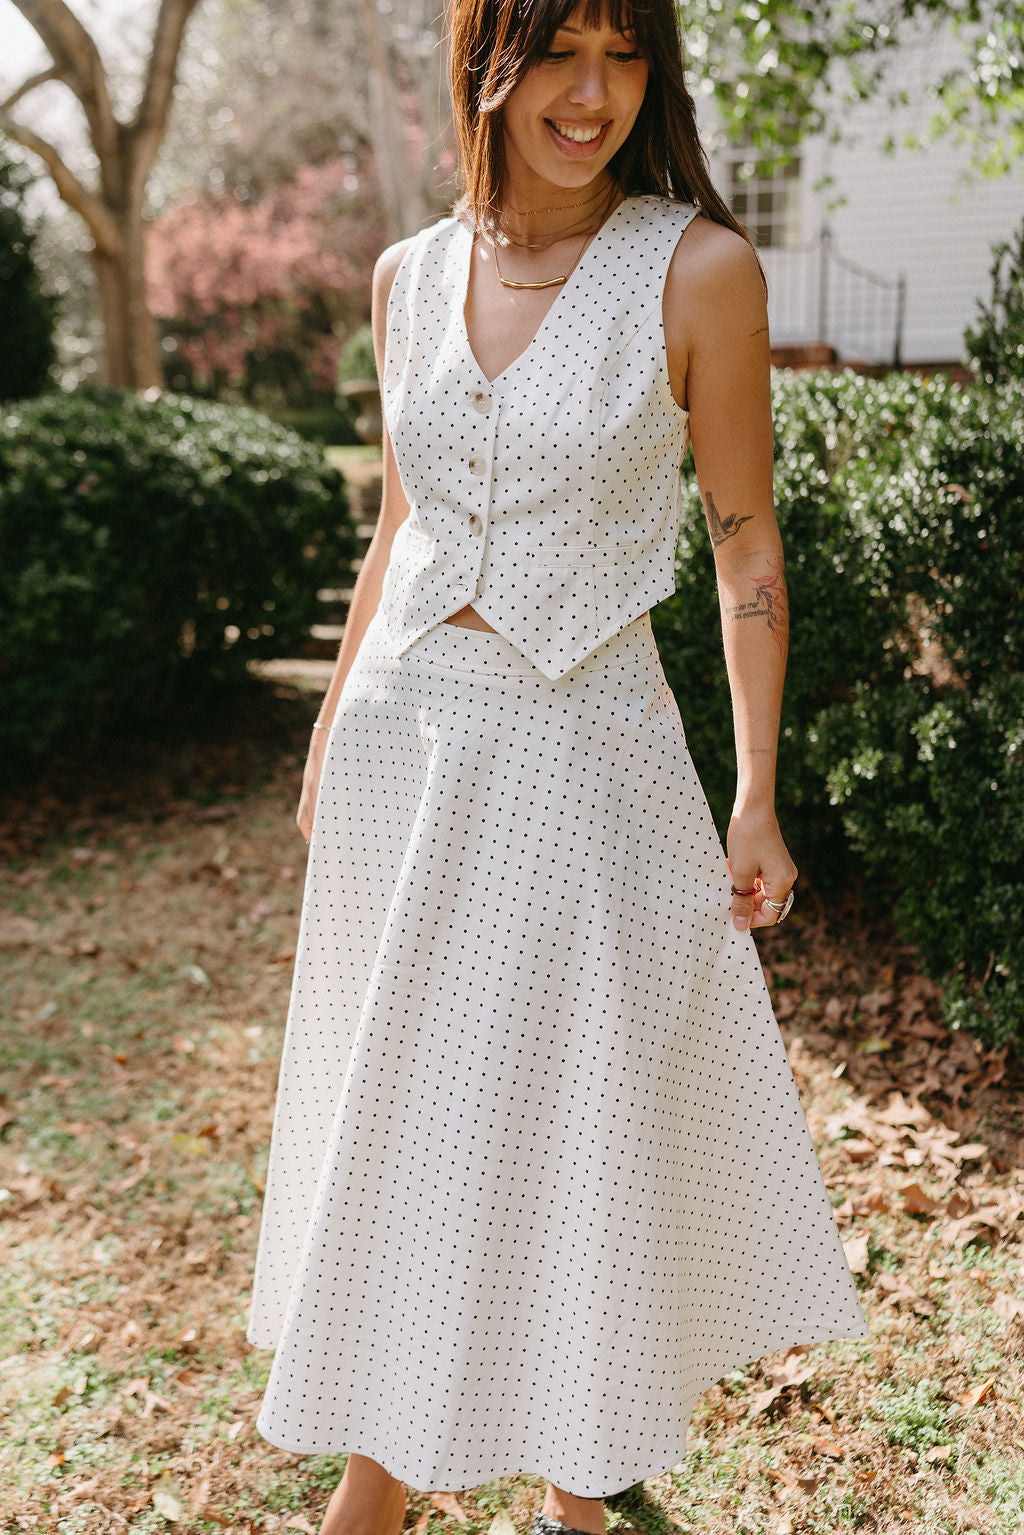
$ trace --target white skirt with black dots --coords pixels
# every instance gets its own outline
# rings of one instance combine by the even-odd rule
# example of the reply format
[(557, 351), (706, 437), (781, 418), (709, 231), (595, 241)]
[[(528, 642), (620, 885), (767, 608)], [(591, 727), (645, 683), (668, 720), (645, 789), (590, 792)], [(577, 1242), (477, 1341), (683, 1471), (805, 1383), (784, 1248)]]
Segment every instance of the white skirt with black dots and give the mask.
[(695, 1401), (728, 1371), (784, 1346), (865, 1335), (867, 1329), (750, 934), (732, 929), (728, 870), (646, 613), (553, 682), (500, 635), (440, 622), (397, 660), (386, 654), (378, 611), (350, 668), (328, 742), (310, 849), (247, 1336), (253, 1346), (277, 1349), (256, 1427), (271, 1444), (293, 1452), (359, 1452), (417, 1490), (467, 1490), (506, 1474), (536, 1474), (583, 1498), (611, 1494), (679, 1463)]

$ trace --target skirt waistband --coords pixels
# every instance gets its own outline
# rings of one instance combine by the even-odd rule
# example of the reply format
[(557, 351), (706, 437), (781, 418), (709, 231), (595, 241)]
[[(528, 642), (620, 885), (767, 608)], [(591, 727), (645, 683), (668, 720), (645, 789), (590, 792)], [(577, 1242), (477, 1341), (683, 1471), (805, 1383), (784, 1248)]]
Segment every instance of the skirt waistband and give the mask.
[[(441, 621), (415, 640), (404, 654), (402, 660), (440, 665), (453, 670), (464, 670), (495, 675), (531, 676), (541, 681), (552, 682), (512, 641), (496, 632)], [(571, 669), (567, 676), (622, 667), (644, 665), (660, 661), (649, 612), (645, 612), (598, 646)]]

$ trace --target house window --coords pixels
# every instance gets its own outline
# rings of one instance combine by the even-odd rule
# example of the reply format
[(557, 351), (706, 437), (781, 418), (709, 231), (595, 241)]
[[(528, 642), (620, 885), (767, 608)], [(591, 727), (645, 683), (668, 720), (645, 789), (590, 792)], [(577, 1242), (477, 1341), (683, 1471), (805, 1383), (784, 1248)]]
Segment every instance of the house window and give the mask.
[(728, 184), (731, 209), (758, 247), (774, 247), (791, 248), (801, 243), (802, 235), (799, 156), (785, 165), (772, 168), (771, 161), (759, 160), (752, 149), (734, 148), (728, 152)]

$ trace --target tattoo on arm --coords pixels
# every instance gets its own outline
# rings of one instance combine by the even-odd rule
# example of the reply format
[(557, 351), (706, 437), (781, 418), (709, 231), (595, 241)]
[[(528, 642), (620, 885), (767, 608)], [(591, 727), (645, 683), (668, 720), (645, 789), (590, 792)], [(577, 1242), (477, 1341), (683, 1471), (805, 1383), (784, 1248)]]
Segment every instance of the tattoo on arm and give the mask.
[(767, 332), (769, 328), (768, 324), (766, 324), (749, 334), (752, 337), (762, 333)]
[(733, 604), (725, 609), (726, 616), (738, 621), (749, 619), (765, 618), (770, 633), (780, 652), (785, 653), (788, 636), (788, 602), (783, 559), (768, 557), (763, 570), (751, 578), (752, 594), (746, 601)]
[(723, 519), (714, 503), (710, 488), (706, 494), (706, 515), (713, 544), (716, 547), (735, 535), (746, 521), (752, 520), (752, 515), (742, 516), (731, 514)]

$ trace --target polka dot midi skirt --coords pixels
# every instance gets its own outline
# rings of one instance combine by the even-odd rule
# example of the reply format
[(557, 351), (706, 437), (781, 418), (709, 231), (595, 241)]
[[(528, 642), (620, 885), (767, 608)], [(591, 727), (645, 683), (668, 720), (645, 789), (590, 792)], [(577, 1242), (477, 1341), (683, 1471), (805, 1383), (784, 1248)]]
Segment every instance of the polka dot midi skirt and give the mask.
[(359, 1452), (417, 1490), (464, 1490), (506, 1474), (537, 1474), (584, 1498), (611, 1494), (679, 1463), (694, 1402), (729, 1370), (782, 1347), (867, 1332), (751, 936), (731, 927), (728, 868), (685, 743), (682, 723), (645, 613), (562, 677), (550, 681), (502, 635), (440, 622), (397, 659), (387, 653), (378, 612), (348, 673), (328, 742), (312, 834), (247, 1336), (252, 1345), (276, 1350), (256, 1427), (271, 1444), (293, 1452)]

